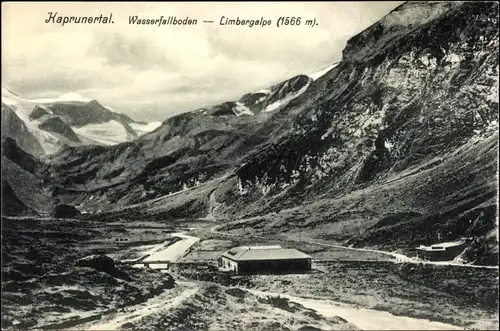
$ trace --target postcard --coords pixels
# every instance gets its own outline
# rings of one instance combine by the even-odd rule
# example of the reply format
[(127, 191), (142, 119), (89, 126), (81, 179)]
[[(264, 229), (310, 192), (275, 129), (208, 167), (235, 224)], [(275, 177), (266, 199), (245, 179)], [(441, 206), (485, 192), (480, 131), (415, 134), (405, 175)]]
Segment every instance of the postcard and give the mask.
[(423, 330), (498, 329), (498, 116), (499, 55), (498, 2), (481, 1), (391, 2), (2, 2), (2, 177), (2, 330), (248, 330)]

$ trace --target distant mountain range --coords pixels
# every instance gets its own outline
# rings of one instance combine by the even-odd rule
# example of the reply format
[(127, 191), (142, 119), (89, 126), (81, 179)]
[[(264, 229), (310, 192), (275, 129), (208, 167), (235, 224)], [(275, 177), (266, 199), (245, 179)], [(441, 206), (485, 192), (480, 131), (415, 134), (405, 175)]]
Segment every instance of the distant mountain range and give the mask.
[(145, 133), (153, 130), (161, 124), (160, 122), (152, 123), (136, 122), (126, 115), (117, 113), (102, 105), (98, 101), (84, 98), (76, 93), (71, 93), (55, 98), (29, 99), (23, 98), (2, 86), (2, 136), (8, 136), (14, 139), (21, 148), (35, 155), (52, 154), (64, 146), (99, 145), (113, 145), (123, 142), (132, 140)]
[[(147, 123), (134, 121), (126, 115), (115, 112), (108, 107), (103, 106), (96, 100), (85, 98), (76, 93), (69, 93), (56, 98), (27, 99), (22, 97), (2, 86), (2, 137), (12, 137), (18, 146), (33, 155), (53, 154), (64, 147), (72, 147), (88, 145), (110, 146), (135, 139), (158, 128), (162, 122), (151, 122)], [(263, 112), (271, 112), (284, 107), (290, 102), (302, 94), (314, 80), (337, 65), (333, 65), (309, 76), (300, 75), (266, 89), (244, 95), (237, 101), (229, 101), (222, 104), (193, 111), (206, 115), (222, 117), (229, 116), (253, 116)]]

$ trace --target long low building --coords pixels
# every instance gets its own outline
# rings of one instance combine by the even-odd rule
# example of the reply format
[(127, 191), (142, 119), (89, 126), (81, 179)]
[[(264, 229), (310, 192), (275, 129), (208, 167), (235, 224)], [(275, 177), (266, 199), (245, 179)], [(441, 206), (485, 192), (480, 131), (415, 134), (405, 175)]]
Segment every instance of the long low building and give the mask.
[(425, 260), (436, 261), (448, 261), (452, 260), (460, 254), (464, 249), (467, 245), (467, 240), (461, 240), (453, 242), (447, 242), (426, 246), (422, 245), (415, 248), (418, 258)]
[(238, 274), (261, 273), (276, 273), (299, 272), (307, 271), (311, 270), (312, 257), (296, 249), (290, 248), (283, 248), (279, 246), (246, 246), (244, 247), (236, 247), (222, 254), (219, 260), (219, 266), (225, 270), (229, 270)]

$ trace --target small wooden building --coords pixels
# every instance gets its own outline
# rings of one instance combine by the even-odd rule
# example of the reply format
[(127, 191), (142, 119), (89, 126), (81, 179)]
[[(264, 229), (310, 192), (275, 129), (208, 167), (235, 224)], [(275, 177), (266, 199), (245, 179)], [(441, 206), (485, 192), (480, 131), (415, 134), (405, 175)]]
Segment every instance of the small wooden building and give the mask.
[(312, 258), (308, 255), (296, 249), (290, 248), (283, 248), (279, 246), (249, 246), (245, 247), (236, 247), (224, 253), (219, 260), (219, 266), (225, 270), (233, 271), (237, 274), (266, 273), (277, 273), (300, 272), (311, 270)]
[(456, 257), (465, 249), (467, 242), (466, 240), (462, 240), (458, 241), (452, 242), (447, 242), (426, 246), (422, 245), (416, 248), (417, 257), (424, 260), (437, 261), (451, 261)]

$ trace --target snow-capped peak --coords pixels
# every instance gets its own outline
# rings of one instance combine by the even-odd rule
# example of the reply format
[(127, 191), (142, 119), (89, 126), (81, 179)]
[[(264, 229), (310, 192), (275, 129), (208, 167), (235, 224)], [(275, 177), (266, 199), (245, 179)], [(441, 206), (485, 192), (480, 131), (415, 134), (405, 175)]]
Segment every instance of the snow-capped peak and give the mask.
[(9, 105), (12, 105), (20, 103), (41, 104), (53, 103), (62, 102), (71, 102), (86, 103), (91, 101), (93, 99), (84, 97), (77, 93), (73, 92), (67, 93), (55, 98), (46, 98), (30, 99), (21, 97), (2, 86), (2, 102), (3, 102)]
[[(124, 142), (151, 131), (160, 126), (162, 122), (147, 123), (123, 122), (120, 113), (115, 113), (111, 107), (102, 106), (112, 113), (102, 112), (93, 105), (97, 101), (74, 92), (67, 93), (55, 98), (42, 98), (30, 99), (22, 97), (2, 86), (2, 102), (12, 109), (20, 120), (25, 124), (27, 129), (39, 143), (45, 153), (50, 154), (57, 151), (63, 144), (78, 145), (90, 144), (113, 145)], [(74, 135), (70, 138), (62, 133), (60, 126), (67, 132), (71, 131)], [(57, 130), (53, 129), (54, 122), (59, 126)], [(88, 108), (92, 109), (89, 115), (85, 115)], [(57, 113), (53, 111), (54, 107), (58, 109)], [(56, 104), (65, 106), (57, 108)], [(33, 116), (37, 112), (43, 114)], [(99, 116), (94, 116), (97, 111)], [(46, 124), (42, 129), (41, 124)]]
[(84, 97), (77, 93), (71, 92), (72, 93), (67, 93), (60, 96), (56, 98), (43, 98), (26, 100), (33, 103), (41, 104), (48, 103), (69, 102), (86, 103), (91, 101), (93, 99)]
[(6, 88), (2, 86), (2, 102), (10, 106), (10, 105), (14, 105), (18, 103), (18, 101), (22, 100), (23, 99), (10, 91)]
[(77, 93), (71, 92), (72, 93), (67, 93), (60, 96), (56, 99), (53, 100), (62, 101), (69, 101), (88, 102), (92, 100), (92, 99), (84, 97)]

